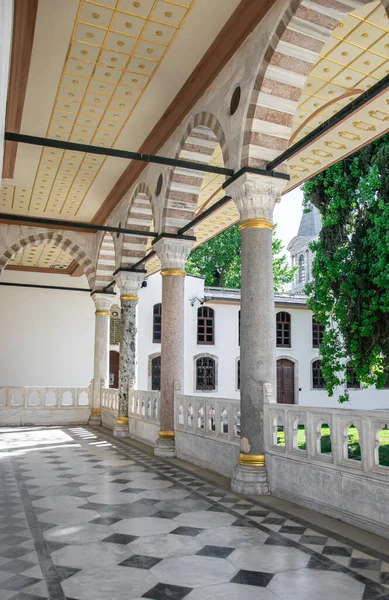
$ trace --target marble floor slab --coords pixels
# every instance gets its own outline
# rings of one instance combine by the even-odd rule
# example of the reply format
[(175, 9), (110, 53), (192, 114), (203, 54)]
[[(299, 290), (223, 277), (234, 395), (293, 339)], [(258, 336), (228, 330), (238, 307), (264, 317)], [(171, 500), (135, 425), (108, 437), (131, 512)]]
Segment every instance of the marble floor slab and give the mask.
[(139, 600), (143, 598), (162, 600), (336, 600), (389, 600), (389, 556), (305, 523), (288, 514), (272, 511), (258, 499), (246, 498), (215, 485), (175, 463), (151, 456), (129, 441), (117, 440), (100, 428), (71, 427), (67, 428), (0, 428), (0, 600)]

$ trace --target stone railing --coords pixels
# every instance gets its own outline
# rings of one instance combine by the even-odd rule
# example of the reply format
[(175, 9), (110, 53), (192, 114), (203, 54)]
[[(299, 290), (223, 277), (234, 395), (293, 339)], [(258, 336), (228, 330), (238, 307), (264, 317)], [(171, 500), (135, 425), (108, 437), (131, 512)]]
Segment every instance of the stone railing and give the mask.
[(138, 418), (159, 425), (160, 392), (158, 391), (129, 390), (129, 417)]
[(155, 391), (129, 390), (129, 406), (128, 410), (129, 416), (129, 430), (130, 436), (150, 445), (154, 445), (157, 438), (159, 429), (160, 401), (160, 391)]
[(56, 387), (2, 387), (0, 390), (0, 409), (9, 408), (67, 408), (86, 407), (90, 406), (90, 388), (76, 388), (68, 387), (64, 388)]
[(116, 413), (118, 409), (118, 389), (112, 388), (106, 388), (102, 387), (101, 392), (101, 405), (103, 410), (111, 411)]
[(389, 534), (389, 515), (387, 508), (389, 501), (389, 467), (384, 465), (389, 463), (389, 411), (366, 411), (343, 408), (315, 408), (298, 405), (284, 405), (271, 403), (265, 405), (264, 416), (266, 459), (271, 493), (344, 520), (379, 534)]
[(83, 388), (73, 387), (0, 387), (0, 425), (22, 425), (26, 424), (43, 425), (52, 425), (73, 423), (82, 424), (87, 423), (90, 414), (91, 394), (91, 386)]
[(177, 456), (204, 467), (218, 472), (229, 477), (238, 460), (240, 437), (240, 403), (235, 400), (219, 398), (208, 398), (196, 396), (184, 396), (176, 389), (175, 400), (175, 424)]

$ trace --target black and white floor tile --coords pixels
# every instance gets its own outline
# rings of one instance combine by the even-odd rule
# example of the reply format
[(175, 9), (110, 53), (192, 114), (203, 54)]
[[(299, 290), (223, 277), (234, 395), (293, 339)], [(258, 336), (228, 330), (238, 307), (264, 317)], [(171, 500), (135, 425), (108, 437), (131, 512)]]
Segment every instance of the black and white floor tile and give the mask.
[(389, 557), (370, 550), (284, 514), (272, 512), (255, 499), (245, 498), (216, 486), (166, 461), (158, 459), (121, 440), (116, 440), (104, 432), (75, 427), (71, 428), (0, 429), (0, 600), (137, 600), (144, 598), (159, 600), (324, 600), (389, 600)]

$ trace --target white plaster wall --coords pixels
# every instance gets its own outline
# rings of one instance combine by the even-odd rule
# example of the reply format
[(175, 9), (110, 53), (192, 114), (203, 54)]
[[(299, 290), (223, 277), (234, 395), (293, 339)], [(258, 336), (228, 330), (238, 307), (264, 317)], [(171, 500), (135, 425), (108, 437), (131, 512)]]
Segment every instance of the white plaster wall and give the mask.
[[(239, 304), (221, 304), (208, 302), (207, 306), (214, 308), (215, 318), (215, 345), (197, 345), (197, 313), (200, 303), (196, 300), (192, 308), (190, 300), (203, 297), (204, 279), (187, 276), (185, 283), (185, 333), (184, 394), (208, 397), (212, 396), (239, 399), (239, 392), (237, 388), (237, 360), (240, 354), (240, 348), (238, 344), (238, 320)], [(342, 390), (338, 390), (331, 399), (325, 391), (312, 388), (311, 367), (312, 361), (318, 358), (318, 349), (312, 347), (312, 312), (303, 308), (284, 307), (276, 306), (274, 312), (287, 311), (291, 316), (291, 348), (276, 348), (277, 358), (286, 358), (295, 362), (295, 403), (301, 405), (331, 407), (335, 408), (340, 406), (337, 400)], [(162, 293), (162, 282), (159, 273), (148, 277), (146, 288), (142, 288), (139, 293), (138, 316), (139, 353), (138, 360), (138, 389), (147, 390), (152, 389), (148, 371), (149, 356), (160, 353), (160, 344), (152, 344), (153, 305), (161, 301)], [(217, 358), (217, 389), (211, 392), (201, 393), (195, 391), (194, 357), (205, 352)], [(364, 390), (350, 390), (350, 401), (343, 408), (374, 409), (389, 408), (389, 390), (378, 390), (371, 388)]]
[[(94, 304), (88, 293), (0, 286), (0, 386), (88, 386), (93, 376), (94, 326)], [(85, 277), (71, 277), (66, 275), (30, 273), (5, 270), (2, 274), (0, 281), (87, 288), (89, 287)]]

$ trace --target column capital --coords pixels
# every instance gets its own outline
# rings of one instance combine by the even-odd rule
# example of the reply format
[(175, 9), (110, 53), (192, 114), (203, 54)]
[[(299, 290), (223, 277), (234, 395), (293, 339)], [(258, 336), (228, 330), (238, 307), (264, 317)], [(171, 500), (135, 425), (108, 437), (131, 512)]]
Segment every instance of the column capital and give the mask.
[(138, 300), (138, 292), (145, 277), (145, 273), (140, 273), (125, 271), (120, 271), (116, 276), (116, 283), (119, 288), (120, 292), (120, 300)]
[(273, 213), (275, 204), (281, 200), (281, 194), (287, 183), (285, 179), (251, 173), (243, 173), (243, 174), (225, 186), (226, 193), (231, 196), (238, 209), (241, 222), (254, 219), (261, 219), (265, 222), (261, 225), (266, 228), (267, 221), (270, 229), (273, 221)]
[(193, 245), (193, 240), (170, 238), (166, 237), (158, 240), (153, 246), (161, 262), (161, 274), (166, 269), (173, 269), (181, 272), (182, 273), (175, 273), (185, 275), (184, 269), (187, 257), (188, 257)]
[(115, 295), (106, 294), (102, 293), (95, 293), (91, 296), (95, 304), (96, 314), (110, 314), (111, 307), (115, 300)]

